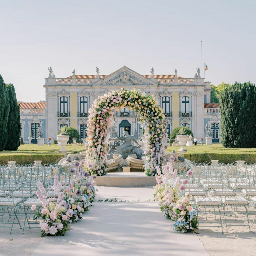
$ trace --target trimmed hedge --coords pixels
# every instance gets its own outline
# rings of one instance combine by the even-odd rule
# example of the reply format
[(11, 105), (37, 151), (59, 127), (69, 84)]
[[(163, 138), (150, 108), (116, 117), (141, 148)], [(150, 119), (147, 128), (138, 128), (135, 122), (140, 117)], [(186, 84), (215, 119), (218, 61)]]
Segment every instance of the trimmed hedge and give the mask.
[(35, 160), (41, 160), (43, 165), (46, 164), (54, 164), (58, 163), (59, 160), (64, 157), (62, 154), (15, 154), (5, 155), (0, 154), (0, 165), (5, 165), (9, 162), (7, 161), (16, 161), (16, 164), (21, 165), (33, 164)]
[(210, 163), (212, 159), (213, 160), (219, 160), (219, 162), (225, 164), (229, 164), (234, 163), (234, 162), (239, 160), (243, 160), (248, 164), (254, 164), (256, 161), (256, 153), (236, 154), (230, 154), (206, 153), (195, 153), (191, 154), (187, 153), (183, 155), (187, 159), (198, 164), (203, 163)]

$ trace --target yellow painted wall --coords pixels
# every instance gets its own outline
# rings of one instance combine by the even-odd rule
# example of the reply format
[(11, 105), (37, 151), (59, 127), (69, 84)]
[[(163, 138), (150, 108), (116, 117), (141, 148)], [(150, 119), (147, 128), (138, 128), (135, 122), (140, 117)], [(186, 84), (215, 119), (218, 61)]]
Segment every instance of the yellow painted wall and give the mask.
[(77, 128), (77, 96), (76, 92), (71, 92), (70, 97), (71, 102), (70, 107), (71, 107), (70, 111), (71, 121), (71, 127), (78, 129)]
[(172, 93), (173, 107), (173, 118), (172, 127), (173, 129), (177, 127), (179, 127), (179, 92), (174, 92)]

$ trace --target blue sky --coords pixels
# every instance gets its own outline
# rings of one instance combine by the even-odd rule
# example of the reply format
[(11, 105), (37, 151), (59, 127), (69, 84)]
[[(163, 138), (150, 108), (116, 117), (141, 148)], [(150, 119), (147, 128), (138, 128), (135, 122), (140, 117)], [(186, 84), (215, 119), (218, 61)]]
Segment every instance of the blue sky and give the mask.
[(207, 63), (209, 69), (206, 73), (206, 79), (216, 85), (222, 82), (232, 83), (236, 81), (243, 82), (250, 81), (256, 84), (256, 0), (238, 0), (203, 0), (182, 0), (178, 1), (164, 0), (90, 0), (75, 0), (71, 1), (61, 0), (44, 1), (34, 0), (10, 0), (6, 1), (0, 0), (0, 72), (6, 83), (14, 83), (19, 101), (37, 101), (45, 99), (44, 85), (44, 78), (48, 76), (48, 67), (52, 66), (56, 77), (68, 77), (75, 68), (77, 74), (95, 74), (95, 66), (99, 67), (101, 74), (108, 74), (125, 65), (141, 74), (148, 74), (153, 66), (156, 74), (174, 74), (174, 70), (178, 69), (178, 75), (185, 77), (193, 77), (197, 68), (201, 65), (200, 41), (203, 41), (203, 62)]

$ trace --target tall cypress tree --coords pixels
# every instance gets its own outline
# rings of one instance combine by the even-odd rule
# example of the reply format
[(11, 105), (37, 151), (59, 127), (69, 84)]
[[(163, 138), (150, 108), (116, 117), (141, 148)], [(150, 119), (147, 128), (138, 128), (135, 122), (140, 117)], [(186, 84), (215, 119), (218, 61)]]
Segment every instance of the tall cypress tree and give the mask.
[(237, 148), (249, 148), (256, 147), (256, 109), (255, 105), (256, 99), (256, 89), (255, 85), (248, 82), (243, 84), (237, 83), (224, 89), (223, 93), (222, 93), (220, 98), (221, 120), (221, 127), (222, 143), (224, 147)]
[(3, 79), (1, 75), (0, 76), (0, 151), (4, 150), (7, 140), (7, 133), (8, 135), (7, 125), (9, 113), (9, 105), (7, 95), (7, 91), (6, 86)]
[(20, 108), (17, 102), (17, 100), (14, 86), (12, 84), (8, 84), (7, 86), (6, 84), (8, 100), (10, 108), (9, 116), (8, 121), (7, 127), (8, 131), (8, 135), (7, 142), (5, 146), (5, 150), (17, 150), (19, 146), (20, 142), (20, 127), (21, 129), (20, 120)]

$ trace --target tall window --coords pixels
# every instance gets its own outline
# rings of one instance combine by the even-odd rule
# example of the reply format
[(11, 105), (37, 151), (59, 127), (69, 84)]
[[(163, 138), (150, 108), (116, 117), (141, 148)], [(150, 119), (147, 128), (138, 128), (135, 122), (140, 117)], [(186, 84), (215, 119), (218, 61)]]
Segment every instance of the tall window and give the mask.
[(81, 118), (83, 116), (88, 116), (88, 98), (86, 96), (82, 96), (81, 98), (80, 96), (80, 114)]
[(166, 116), (170, 116), (171, 111), (169, 110), (171, 109), (170, 102), (170, 97), (166, 96), (165, 96), (163, 97), (162, 98), (162, 104), (163, 112), (165, 115)]
[(87, 137), (87, 125), (85, 124), (80, 124), (80, 138), (83, 139)]
[(68, 115), (68, 97), (64, 96), (60, 97), (60, 116), (62, 116), (67, 117)]
[(181, 99), (181, 111), (182, 115), (180, 116), (189, 117), (190, 115), (190, 108), (189, 106), (190, 100), (188, 96), (183, 96)]

